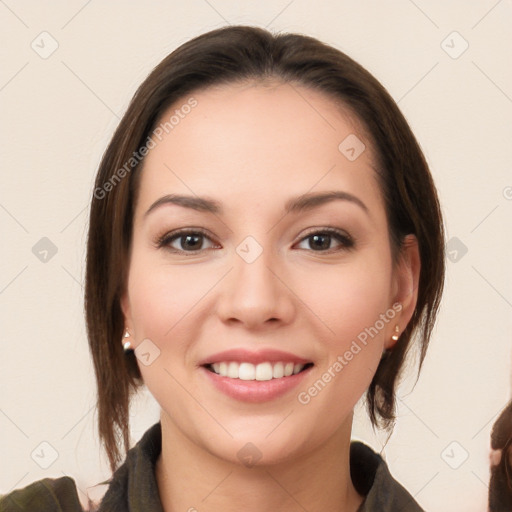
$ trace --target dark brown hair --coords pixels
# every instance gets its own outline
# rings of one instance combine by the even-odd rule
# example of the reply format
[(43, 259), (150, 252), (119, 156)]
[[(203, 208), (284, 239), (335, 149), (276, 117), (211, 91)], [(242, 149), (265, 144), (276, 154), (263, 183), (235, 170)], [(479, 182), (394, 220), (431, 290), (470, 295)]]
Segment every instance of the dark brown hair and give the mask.
[(490, 512), (499, 512), (507, 510), (512, 510), (512, 407), (512, 400), (502, 411), (492, 428), (490, 439), (492, 450), (501, 450), (501, 455), (500, 462), (496, 465), (491, 466), (490, 471), (490, 475), (488, 502)]
[[(377, 160), (378, 177), (386, 206), (391, 247), (396, 262), (404, 235), (413, 234), (418, 238), (421, 263), (417, 305), (410, 322), (393, 349), (385, 353), (366, 394), (368, 411), (373, 425), (391, 430), (394, 424), (396, 407), (395, 390), (413, 335), (417, 336), (420, 352), (418, 376), (424, 359), (437, 312), (444, 282), (444, 235), (442, 218), (436, 190), (424, 156), (406, 120), (385, 88), (365, 69), (342, 52), (314, 38), (297, 34), (275, 34), (260, 28), (248, 26), (228, 26), (205, 33), (183, 44), (164, 59), (139, 87), (105, 151), (97, 173), (91, 205), (87, 250), (85, 293), (85, 308), (88, 337), (94, 365), (97, 384), (98, 429), (113, 471), (121, 458), (119, 442), (123, 441), (125, 450), (129, 449), (129, 405), (131, 396), (143, 382), (133, 352), (125, 354), (121, 343), (124, 327), (120, 298), (125, 290), (131, 241), (134, 206), (141, 167), (130, 159), (145, 143), (164, 113), (172, 104), (192, 93), (213, 85), (270, 80), (303, 86), (323, 93), (354, 114), (367, 133)], [(129, 160), (133, 168), (127, 170)]]

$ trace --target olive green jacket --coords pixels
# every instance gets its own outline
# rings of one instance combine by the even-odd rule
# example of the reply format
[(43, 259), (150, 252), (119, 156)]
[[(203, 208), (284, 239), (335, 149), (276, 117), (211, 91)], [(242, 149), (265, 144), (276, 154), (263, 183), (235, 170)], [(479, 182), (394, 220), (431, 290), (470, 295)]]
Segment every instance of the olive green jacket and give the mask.
[[(111, 479), (107, 482), (108, 488), (101, 501), (98, 512), (163, 512), (154, 473), (154, 467), (161, 450), (161, 425), (159, 421), (145, 432), (141, 440), (129, 450), (125, 461), (116, 471)], [(366, 497), (357, 512), (424, 512), (408, 492), (392, 477), (384, 460), (368, 446), (358, 441), (352, 441), (350, 448), (350, 468), (352, 481), (359, 494)], [(54, 479), (46, 478), (35, 482), (0, 497), (0, 512), (84, 512), (79, 500), (74, 480), (68, 476)]]

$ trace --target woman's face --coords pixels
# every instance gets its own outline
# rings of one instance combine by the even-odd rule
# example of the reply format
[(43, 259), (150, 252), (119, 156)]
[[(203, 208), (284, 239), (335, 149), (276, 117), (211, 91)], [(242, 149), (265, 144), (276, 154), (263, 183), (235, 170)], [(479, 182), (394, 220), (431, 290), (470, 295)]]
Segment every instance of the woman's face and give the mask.
[[(162, 421), (178, 435), (212, 454), (238, 463), (248, 456), (263, 463), (289, 459), (315, 449), (350, 428), (353, 407), (370, 384), (384, 349), (390, 346), (396, 324), (403, 331), (415, 305), (414, 246), (399, 267), (393, 267), (385, 209), (372, 160), (372, 150), (362, 132), (326, 96), (306, 88), (281, 84), (273, 87), (229, 85), (195, 93), (170, 107), (161, 122), (177, 117), (159, 132), (145, 160), (135, 212), (127, 291), (121, 303), (144, 382), (162, 408)], [(327, 193), (338, 193), (337, 199), (324, 200)], [(170, 196), (187, 196), (171, 203)]]

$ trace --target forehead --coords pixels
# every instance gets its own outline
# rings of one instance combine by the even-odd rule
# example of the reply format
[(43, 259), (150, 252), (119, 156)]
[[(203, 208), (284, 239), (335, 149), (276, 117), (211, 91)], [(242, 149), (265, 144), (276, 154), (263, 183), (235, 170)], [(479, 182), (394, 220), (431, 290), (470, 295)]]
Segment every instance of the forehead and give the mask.
[(143, 207), (166, 193), (175, 192), (223, 197), (231, 193), (246, 199), (246, 205), (257, 200), (260, 207), (268, 201), (317, 190), (340, 189), (356, 194), (379, 194), (373, 162), (372, 149), (360, 122), (346, 107), (321, 93), (298, 85), (277, 83), (269, 84), (254, 83), (218, 86), (195, 92), (175, 102), (160, 118), (158, 137), (153, 135), (155, 146), (150, 150), (143, 163), (138, 202)]

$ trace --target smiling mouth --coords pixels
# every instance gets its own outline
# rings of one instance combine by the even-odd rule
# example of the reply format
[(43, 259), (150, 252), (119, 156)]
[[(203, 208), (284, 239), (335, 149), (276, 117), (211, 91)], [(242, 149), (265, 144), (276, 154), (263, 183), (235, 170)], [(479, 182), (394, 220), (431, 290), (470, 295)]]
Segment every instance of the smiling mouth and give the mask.
[(203, 365), (206, 369), (222, 377), (247, 381), (267, 381), (295, 375), (304, 371), (313, 366), (313, 363), (299, 364), (295, 364), (292, 362), (263, 362), (256, 365), (248, 362), (224, 361)]

